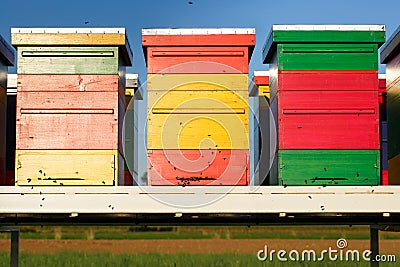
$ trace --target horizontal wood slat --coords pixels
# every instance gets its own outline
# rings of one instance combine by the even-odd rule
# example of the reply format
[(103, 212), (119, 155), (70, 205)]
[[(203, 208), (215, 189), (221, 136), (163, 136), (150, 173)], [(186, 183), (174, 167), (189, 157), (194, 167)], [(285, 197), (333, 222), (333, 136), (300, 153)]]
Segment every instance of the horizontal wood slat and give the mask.
[(118, 180), (118, 150), (16, 150), (16, 185), (26, 185), (28, 186), (35, 185), (116, 185)]
[[(36, 47), (18, 47), (18, 63), (17, 70), (18, 74), (119, 74), (119, 66), (118, 47)], [(27, 52), (29, 56), (24, 56)]]
[(31, 92), (52, 92), (50, 91), (59, 92), (118, 92), (119, 77), (118, 74), (104, 75), (77, 75), (73, 74), (57, 75), (37, 74), (33, 75), (29, 74), (18, 74), (18, 92), (30, 91)]
[(148, 150), (148, 176), (150, 185), (178, 185), (185, 186), (208, 185), (249, 185), (249, 150)]
[(194, 91), (214, 91), (218, 90), (229, 91), (248, 91), (248, 74), (149, 74), (147, 82), (148, 90), (151, 91), (160, 90), (164, 91), (171, 90)]
[(227, 73), (233, 74), (236, 73), (248, 73), (249, 52), (247, 47), (147, 47), (147, 69), (149, 74), (164, 73), (178, 74), (181, 73), (215, 73), (213, 74), (220, 73), (220, 74)]

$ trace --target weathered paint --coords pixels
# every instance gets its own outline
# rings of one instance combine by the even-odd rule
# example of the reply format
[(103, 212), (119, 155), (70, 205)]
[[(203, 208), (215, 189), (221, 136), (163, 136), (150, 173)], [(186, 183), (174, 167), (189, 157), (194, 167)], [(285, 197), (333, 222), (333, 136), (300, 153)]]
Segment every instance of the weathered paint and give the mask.
[(147, 86), (149, 91), (164, 90), (162, 91), (175, 90), (194, 91), (192, 90), (201, 91), (199, 90), (210, 91), (220, 90), (227, 91), (247, 91), (248, 85), (248, 74), (152, 74), (148, 75)]
[(183, 112), (182, 108), (188, 111), (184, 113), (190, 113), (190, 109), (193, 109), (194, 113), (199, 112), (201, 108), (206, 114), (219, 113), (223, 112), (228, 114), (237, 113), (243, 114), (243, 109), (248, 109), (248, 100), (247, 91), (209, 90), (210, 91), (196, 90), (189, 90), (185, 91), (181, 90), (173, 90), (169, 91), (152, 91), (148, 92), (148, 109), (175, 109), (174, 113)]
[[(188, 113), (172, 114), (168, 110), (164, 113), (150, 114), (148, 121), (148, 149), (249, 149), (248, 130), (248, 114), (215, 114), (215, 110), (210, 110), (205, 114), (206, 109), (199, 110), (191, 109), (187, 109)], [(229, 108), (229, 112), (233, 111)]]
[(118, 149), (119, 141), (122, 137), (122, 123), (125, 107), (122, 99), (119, 101), (118, 93), (114, 92), (103, 92), (100, 94), (97, 92), (28, 92), (24, 91), (17, 94), (17, 149)]
[(280, 185), (378, 185), (380, 182), (379, 150), (281, 150), (278, 152), (279, 162), (279, 181)]
[(93, 92), (118, 92), (119, 77), (117, 74), (107, 75), (82, 75), (68, 74), (64, 75), (44, 74), (40, 75), (36, 74), (35, 75), (29, 74), (18, 74), (18, 92)]
[[(118, 150), (16, 150), (16, 185), (84, 185), (116, 185), (118, 180), (118, 174), (122, 170), (118, 170)], [(123, 176), (123, 169), (121, 174)]]
[(214, 47), (210, 46), (182, 47), (160, 47), (148, 47), (146, 51), (147, 63), (147, 71), (151, 74), (163, 73), (180, 74), (191, 73), (230, 74), (248, 73), (248, 63), (251, 55), (249, 55), (248, 47)]
[(249, 150), (148, 150), (148, 174), (149, 184), (154, 185), (179, 185), (184, 186), (207, 185), (249, 185)]
[(118, 46), (125, 65), (130, 66), (132, 65), (133, 55), (127, 35), (125, 33), (125, 28), (11, 28), (11, 35), (12, 43), (15, 47), (22, 46), (59, 46), (63, 45), (68, 46), (68, 45), (75, 46)]
[(278, 61), (278, 69), (281, 70), (378, 70), (378, 44), (297, 44), (278, 44), (277, 48), (279, 60)]
[(151, 149), (223, 149), (244, 149), (248, 148), (248, 102), (247, 91), (184, 91), (179, 90), (175, 91), (150, 91), (148, 94), (148, 106), (149, 110), (148, 125), (148, 148)]
[(18, 74), (119, 74), (119, 68), (118, 47), (72, 47), (74, 46), (66, 47), (62, 46), (58, 47), (26, 47), (20, 46), (18, 49), (18, 63), (17, 70)]
[(262, 57), (265, 63), (270, 63), (277, 45), (281, 43), (334, 43), (338, 44), (343, 43), (355, 44), (364, 43), (370, 43), (383, 44), (385, 41), (385, 25), (273, 25), (270, 33), (266, 41), (262, 50)]
[(378, 91), (343, 91), (339, 94), (334, 91), (281, 91), (278, 95), (278, 115), (274, 117), (278, 120), (278, 135), (279, 149), (380, 149), (379, 121)]

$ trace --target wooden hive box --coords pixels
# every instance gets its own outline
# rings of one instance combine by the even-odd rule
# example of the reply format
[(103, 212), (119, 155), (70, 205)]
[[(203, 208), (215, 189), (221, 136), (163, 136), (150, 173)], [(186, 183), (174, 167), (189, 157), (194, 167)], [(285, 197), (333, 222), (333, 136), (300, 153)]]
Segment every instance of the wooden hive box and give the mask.
[[(123, 120), (125, 113), (125, 67), (131, 65), (132, 53), (124, 28), (82, 28), (78, 29), (66, 28), (32, 28), (12, 29), (12, 43), (18, 50), (17, 137), (17, 155), (16, 162), (23, 162), (22, 167), (16, 166), (17, 185), (34, 184), (61, 184), (65, 185), (84, 184), (112, 184), (117, 185), (118, 177), (123, 181), (123, 157), (122, 140)], [(35, 168), (44, 169), (56, 182), (49, 179), (32, 179), (32, 172)], [(101, 162), (112, 169), (107, 171), (97, 165)], [(42, 162), (49, 162), (44, 166)], [(59, 166), (55, 169), (54, 164)]]
[(248, 66), (255, 43), (255, 29), (243, 29), (142, 29), (142, 44), (149, 74), (162, 73), (230, 73), (248, 73)]

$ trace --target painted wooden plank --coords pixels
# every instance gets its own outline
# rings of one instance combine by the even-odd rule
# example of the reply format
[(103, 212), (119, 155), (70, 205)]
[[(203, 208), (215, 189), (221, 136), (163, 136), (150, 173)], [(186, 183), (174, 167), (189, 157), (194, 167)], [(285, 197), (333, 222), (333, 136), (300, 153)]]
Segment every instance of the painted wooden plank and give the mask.
[(281, 70), (378, 70), (378, 44), (292, 44), (278, 44), (277, 48), (279, 60), (278, 61), (278, 69)]
[(122, 99), (120, 99), (117, 92), (20, 92), (17, 96), (18, 100), (17, 113), (17, 149), (117, 149), (121, 142), (122, 134), (122, 126), (125, 106)]
[(148, 173), (149, 185), (176, 185), (185, 186), (208, 185), (249, 185), (249, 150), (148, 150)]
[(149, 110), (148, 127), (148, 143), (149, 149), (159, 149), (163, 148), (170, 149), (195, 149), (199, 147), (203, 149), (213, 148), (224, 149), (248, 149), (248, 102), (247, 91), (181, 91), (177, 91), (150, 91), (148, 95), (148, 106)]
[(14, 50), (2, 36), (0, 34), (0, 65), (10, 66), (14, 66), (15, 56), (15, 52)]
[(149, 115), (148, 126), (148, 149), (249, 149), (248, 114), (214, 114), (196, 113), (192, 110), (192, 114), (154, 114)]
[(228, 35), (246, 35), (255, 34), (255, 28), (157, 28), (153, 29), (142, 29), (142, 36), (153, 35), (157, 36), (164, 35), (169, 35), (177, 37), (185, 36), (187, 35), (191, 36), (195, 35), (199, 35), (207, 37), (216, 35), (220, 38), (224, 38)]
[[(203, 109), (207, 113), (217, 113), (218, 110), (241, 109), (248, 109), (248, 100), (247, 91), (232, 91), (226, 90), (224, 91), (220, 90), (214, 91), (192, 90), (188, 91), (178, 90), (172, 90), (170, 91), (152, 91), (148, 92), (148, 106), (149, 110), (156, 108), (165, 109), (178, 109), (175, 111), (179, 113), (179, 109), (187, 109), (190, 113), (190, 109), (196, 110)], [(191, 88), (195, 89), (198, 87), (193, 87)]]
[(119, 70), (118, 47), (22, 47), (18, 47), (18, 66), (17, 70), (18, 74), (118, 74)]
[(89, 92), (118, 92), (119, 76), (116, 74), (106, 75), (85, 75), (69, 74), (63, 75), (41, 74), (18, 74), (18, 92)]
[(279, 181), (280, 185), (377, 185), (380, 183), (379, 150), (281, 150), (278, 152), (279, 162)]
[(6, 90), (0, 86), (0, 184), (4, 183), (4, 179), (6, 176), (6, 145), (6, 123), (7, 101)]
[(343, 91), (339, 94), (333, 91), (283, 91), (278, 93), (278, 117), (276, 117), (278, 122), (278, 131), (279, 149), (380, 149), (378, 91)]
[(222, 73), (233, 74), (244, 73), (248, 73), (248, 65), (250, 58), (248, 47), (219, 47), (197, 46), (195, 47), (148, 47), (146, 51), (147, 63), (147, 69), (149, 74), (166, 73), (178, 74), (181, 73), (207, 73), (211, 74)]
[(188, 91), (199, 90), (210, 91), (220, 90), (227, 91), (225, 90), (238, 91), (248, 91), (248, 74), (163, 74), (159, 75), (155, 74), (148, 75), (147, 86), (149, 91), (161, 90), (165, 91), (170, 90), (181, 90)]
[(265, 86), (269, 85), (269, 75), (267, 76), (254, 76), (253, 78), (253, 82), (257, 85), (263, 85)]
[(385, 25), (278, 25), (274, 25), (262, 49), (262, 56), (264, 63), (270, 63), (277, 46), (277, 44), (286, 43), (356, 43), (370, 43), (383, 44), (385, 41)]
[(37, 185), (117, 185), (118, 177), (118, 150), (16, 150), (16, 185), (26, 185), (30, 186)]

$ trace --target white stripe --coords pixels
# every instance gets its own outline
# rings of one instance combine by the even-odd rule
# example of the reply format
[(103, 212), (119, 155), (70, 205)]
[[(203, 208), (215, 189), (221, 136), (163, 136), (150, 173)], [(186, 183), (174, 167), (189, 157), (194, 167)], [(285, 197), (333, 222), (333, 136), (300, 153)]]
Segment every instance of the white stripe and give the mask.
[(269, 76), (269, 71), (254, 71), (253, 74), (253, 76)]
[(125, 34), (125, 28), (11, 28), (11, 33), (13, 34), (24, 33), (40, 34), (47, 33), (51, 34), (49, 33), (55, 34), (53, 33), (84, 34), (90, 34), (88, 33), (97, 34)]
[(177, 29), (169, 28), (166, 28), (162, 29), (142, 29), (142, 35), (200, 35), (221, 34), (255, 34), (255, 28), (181, 28)]
[(8, 74), (7, 77), (7, 89), (16, 88), (17, 88), (17, 74)]
[(386, 74), (378, 74), (378, 78), (381, 79), (386, 79)]
[(385, 31), (385, 25), (273, 25), (272, 30), (275, 31)]

